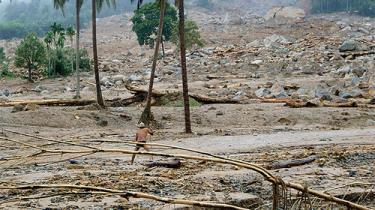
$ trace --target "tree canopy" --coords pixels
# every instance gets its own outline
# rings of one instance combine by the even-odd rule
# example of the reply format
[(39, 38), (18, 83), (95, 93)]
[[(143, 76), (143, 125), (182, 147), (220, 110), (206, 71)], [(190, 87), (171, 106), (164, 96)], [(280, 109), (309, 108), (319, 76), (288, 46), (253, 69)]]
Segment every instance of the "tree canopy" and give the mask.
[[(154, 46), (154, 40), (156, 36), (159, 23), (160, 11), (160, 5), (157, 3), (147, 3), (142, 6), (137, 10), (132, 18), (133, 26), (132, 30), (137, 34), (138, 41), (140, 45), (145, 45)], [(177, 12), (175, 8), (169, 4), (167, 4), (164, 21), (163, 28), (163, 41), (169, 41), (172, 36), (173, 27), (177, 21)]]

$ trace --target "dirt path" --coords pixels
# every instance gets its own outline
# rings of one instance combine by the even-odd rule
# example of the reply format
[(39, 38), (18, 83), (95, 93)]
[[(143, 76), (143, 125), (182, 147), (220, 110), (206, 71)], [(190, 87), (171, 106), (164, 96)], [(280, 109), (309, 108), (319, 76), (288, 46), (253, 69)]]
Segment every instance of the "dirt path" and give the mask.
[(174, 141), (162, 141), (157, 143), (160, 143), (174, 145), (184, 147), (202, 150), (207, 152), (219, 154), (236, 153), (246, 152), (251, 149), (266, 147), (288, 147), (292, 146), (315, 145), (342, 144), (375, 144), (375, 128), (373, 128), (359, 129), (333, 130), (329, 131), (284, 132), (268, 134), (236, 136), (207, 136), (196, 138), (191, 138)]

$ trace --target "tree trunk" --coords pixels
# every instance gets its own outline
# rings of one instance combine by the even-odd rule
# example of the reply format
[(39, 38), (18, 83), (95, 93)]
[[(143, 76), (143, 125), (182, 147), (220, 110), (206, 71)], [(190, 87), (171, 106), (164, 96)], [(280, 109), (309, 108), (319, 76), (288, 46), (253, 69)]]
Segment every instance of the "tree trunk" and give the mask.
[(100, 81), (99, 77), (98, 58), (97, 47), (96, 28), (96, 1), (94, 0), (92, 0), (92, 39), (93, 49), (94, 65), (94, 69), (96, 85), (97, 101), (100, 106), (104, 108), (105, 107), (102, 95)]
[(184, 6), (184, 1), (180, 0), (179, 5), (179, 36), (181, 59), (182, 76), (183, 90), (184, 107), (185, 117), (185, 132), (187, 133), (191, 133), (192, 131), (191, 127), (190, 114), (189, 100), (188, 85), (187, 75), (186, 58), (185, 37), (185, 27)]
[(80, 60), (79, 51), (79, 45), (80, 27), (80, 0), (76, 0), (76, 47), (75, 45), (76, 49), (76, 83), (77, 81), (76, 93), (75, 98), (80, 98), (80, 81), (79, 64), (79, 58)]
[(28, 64), (28, 81), (32, 83), (33, 82), (32, 77), (31, 71), (32, 69), (32, 65), (30, 64)]
[(155, 76), (156, 66), (158, 58), (163, 29), (164, 17), (165, 10), (166, 6), (166, 0), (161, 0), (160, 17), (159, 28), (156, 41), (154, 53), (152, 68), (151, 73), (149, 86), (148, 93), (146, 101), (146, 106), (143, 112), (141, 117), (140, 122), (142, 122), (146, 125), (149, 125), (150, 121), (152, 117), (151, 108), (151, 102), (153, 85)]

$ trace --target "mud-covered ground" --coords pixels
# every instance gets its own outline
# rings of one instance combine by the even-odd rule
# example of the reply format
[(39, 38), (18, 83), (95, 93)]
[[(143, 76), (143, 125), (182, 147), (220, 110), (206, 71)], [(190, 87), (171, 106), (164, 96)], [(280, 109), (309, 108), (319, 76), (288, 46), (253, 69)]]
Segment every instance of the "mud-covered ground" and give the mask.
[[(221, 22), (219, 14), (197, 11), (190, 14), (199, 24), (206, 43), (205, 49), (214, 52), (200, 58), (194, 57), (194, 53), (189, 54), (189, 76), (191, 91), (212, 96), (238, 97), (245, 104), (203, 104), (191, 108), (193, 134), (184, 134), (183, 107), (161, 106), (151, 107), (158, 125), (152, 138), (153, 142), (195, 149), (230, 158), (248, 161), (268, 168), (277, 161), (299, 159), (316, 155), (314, 162), (302, 166), (271, 170), (274, 175), (296, 183), (375, 208), (375, 169), (375, 110), (370, 106), (343, 108), (324, 107), (310, 108), (290, 108), (281, 103), (261, 103), (253, 92), (261, 87), (278, 82), (285, 86), (316, 86), (323, 83), (335, 84), (351, 81), (349, 77), (339, 78), (334, 76), (329, 68), (339, 67), (350, 61), (320, 60), (318, 46), (306, 52), (324, 65), (313, 73), (306, 73), (304, 68), (291, 72), (284, 65), (300, 65), (297, 61), (263, 49), (246, 46), (251, 42), (275, 34), (291, 36), (306, 46), (302, 41), (317, 43), (322, 42), (335, 48), (346, 38), (336, 21), (343, 15), (338, 14), (320, 19), (315, 16), (308, 17), (304, 23), (284, 24), (278, 27), (272, 24), (251, 24), (239, 25)], [(254, 209), (270, 209), (272, 201), (272, 185), (257, 173), (240, 167), (195, 160), (183, 160), (180, 169), (150, 168), (144, 165), (150, 161), (149, 157), (137, 156), (134, 166), (129, 164), (130, 154), (115, 153), (35, 155), (39, 149), (6, 140), (11, 139), (24, 143), (41, 146), (51, 150), (85, 150), (85, 147), (64, 144), (17, 134), (11, 131), (88, 146), (110, 149), (134, 149), (125, 142), (134, 139), (137, 123), (143, 108), (141, 103), (125, 107), (109, 107), (102, 111), (91, 105), (83, 107), (32, 107), (27, 111), (12, 112), (13, 107), (0, 107), (0, 186), (7, 186), (37, 184), (62, 184), (85, 185), (147, 193), (166, 197), (227, 203)], [(98, 37), (102, 76), (133, 75), (141, 79), (130, 81), (137, 86), (146, 85), (152, 50), (139, 48), (135, 35), (130, 32), (129, 15), (123, 15), (98, 20)], [(59, 189), (33, 190), (0, 190), (0, 209), (175, 209), (183, 206), (132, 198), (128, 201), (120, 195), (92, 194), (83, 191), (78, 195), (65, 194)], [(52, 98), (73, 98), (75, 78), (71, 77), (39, 80), (32, 84), (20, 79), (0, 80), (1, 88), (6, 87), (12, 95), (1, 100), (18, 100)], [(159, 64), (156, 88), (165, 89), (177, 89), (181, 87), (179, 70), (170, 70), (178, 61), (171, 51), (175, 48), (167, 44), (167, 58)], [(109, 86), (103, 85), (103, 95), (107, 99), (132, 97), (131, 92), (126, 89), (123, 83)], [(82, 73), (82, 98), (91, 98), (95, 96), (92, 73)], [(335, 205), (322, 202), (312, 196), (310, 200), (314, 206), (324, 209), (333, 209)], [(300, 196), (293, 191), (288, 205), (290, 210), (298, 208)], [(195, 155), (190, 152), (154, 147), (151, 151)], [(83, 46), (90, 50), (90, 29), (83, 31)], [(371, 91), (364, 89), (369, 92), (356, 100), (371, 100)], [(251, 61), (262, 59), (263, 65), (250, 65)], [(364, 18), (353, 16), (346, 20), (354, 22)], [(307, 49), (299, 49), (293, 43), (290, 50), (303, 51)], [(326, 38), (334, 32), (338, 37), (330, 39)], [(248, 17), (248, 21), (258, 21), (257, 17)], [(153, 161), (166, 159), (154, 156)], [(34, 197), (20, 201), (21, 197)], [(205, 14), (208, 18), (199, 18)]]

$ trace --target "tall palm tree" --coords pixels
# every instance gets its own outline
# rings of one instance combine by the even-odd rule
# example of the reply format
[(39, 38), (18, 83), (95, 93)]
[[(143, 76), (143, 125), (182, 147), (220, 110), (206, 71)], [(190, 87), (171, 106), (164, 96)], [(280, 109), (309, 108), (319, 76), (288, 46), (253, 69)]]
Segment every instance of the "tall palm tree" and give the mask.
[(94, 67), (94, 71), (96, 84), (97, 102), (100, 106), (104, 108), (105, 106), (103, 98), (101, 89), (99, 76), (98, 59), (97, 45), (96, 28), (96, 18), (97, 6), (97, 2), (96, 0), (92, 0), (92, 39), (93, 51)]
[(159, 0), (160, 6), (160, 18), (158, 30), (156, 43), (155, 45), (154, 54), (151, 72), (149, 86), (146, 102), (146, 105), (144, 110), (141, 116), (140, 122), (142, 122), (148, 126), (152, 118), (151, 108), (151, 104), (152, 92), (155, 75), (157, 61), (159, 53), (160, 45), (162, 37), (163, 28), (164, 22), (164, 18), (167, 0)]
[(186, 58), (185, 37), (185, 26), (184, 5), (184, 0), (176, 0), (176, 5), (178, 6), (179, 12), (179, 42), (181, 62), (182, 75), (183, 93), (184, 106), (185, 120), (185, 132), (188, 133), (192, 133), (190, 115), (189, 97), (188, 90), (188, 82), (187, 75)]

